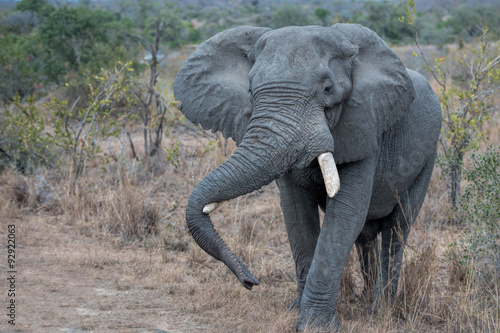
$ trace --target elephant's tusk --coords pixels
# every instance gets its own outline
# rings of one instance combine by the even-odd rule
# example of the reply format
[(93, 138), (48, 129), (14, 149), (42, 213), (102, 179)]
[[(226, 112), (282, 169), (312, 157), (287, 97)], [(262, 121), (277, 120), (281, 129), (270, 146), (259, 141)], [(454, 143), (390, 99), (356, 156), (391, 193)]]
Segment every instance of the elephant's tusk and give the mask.
[(340, 181), (338, 173), (334, 159), (332, 153), (328, 152), (329, 153), (324, 153), (318, 156), (318, 160), (322, 173), (324, 180), (327, 193), (330, 198), (333, 198), (338, 192), (340, 188)]
[(218, 208), (223, 202), (214, 202), (216, 203), (211, 203), (206, 205), (203, 209), (203, 213), (205, 214), (209, 214)]

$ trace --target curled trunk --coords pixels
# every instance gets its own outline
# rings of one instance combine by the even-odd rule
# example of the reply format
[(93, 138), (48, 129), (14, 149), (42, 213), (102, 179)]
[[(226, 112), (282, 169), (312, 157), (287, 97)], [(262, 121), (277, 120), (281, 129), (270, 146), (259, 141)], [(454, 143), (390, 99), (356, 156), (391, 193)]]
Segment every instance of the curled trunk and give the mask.
[(276, 179), (276, 172), (263, 173), (261, 169), (278, 166), (262, 165), (258, 167), (253, 164), (249, 156), (253, 154), (249, 150), (242, 147), (237, 150), (227, 161), (209, 174), (194, 189), (189, 200), (186, 212), (186, 217), (189, 230), (198, 245), (206, 252), (215, 258), (225, 263), (228, 267), (238, 278), (245, 288), (249, 289), (260, 283), (248, 270), (242, 262), (228, 247), (214, 228), (209, 215), (204, 211), (204, 207), (210, 204), (229, 200), (256, 190)]
[[(256, 190), (270, 183), (281, 176), (292, 167), (304, 167), (321, 154), (333, 151), (333, 139), (324, 120), (324, 113), (318, 113), (323, 117), (323, 121), (316, 122), (316, 126), (310, 132), (315, 134), (307, 135), (308, 129), (303, 128), (306, 121), (296, 120), (286, 115), (279, 117), (286, 108), (279, 108), (269, 112), (262, 112), (262, 117), (255, 114), (240, 145), (230, 158), (204, 178), (193, 191), (187, 205), (186, 216), (188, 227), (197, 244), (206, 252), (215, 258), (225, 263), (228, 267), (238, 278), (245, 288), (250, 289), (259, 282), (248, 270), (242, 262), (228, 247), (214, 228), (209, 215), (221, 202), (241, 196)], [(335, 170), (329, 172), (329, 176), (324, 178), (335, 179), (336, 170), (334, 160), (327, 157), (330, 166), (327, 170), (332, 170), (331, 163)], [(329, 195), (336, 191), (334, 187), (329, 189)], [(301, 138), (306, 135), (307, 141)]]

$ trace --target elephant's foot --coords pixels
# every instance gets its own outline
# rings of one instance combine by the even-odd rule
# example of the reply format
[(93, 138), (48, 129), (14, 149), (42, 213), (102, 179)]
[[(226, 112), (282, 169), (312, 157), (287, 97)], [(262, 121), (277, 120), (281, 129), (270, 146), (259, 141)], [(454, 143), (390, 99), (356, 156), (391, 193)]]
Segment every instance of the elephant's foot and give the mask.
[(374, 296), (373, 300), (368, 309), (368, 312), (371, 314), (375, 314), (379, 313), (383, 303), (385, 303), (383, 299), (384, 296), (382, 294), (378, 293), (377, 292)]
[(288, 309), (289, 311), (300, 310), (301, 301), (303, 292), (303, 286), (305, 282), (305, 279), (302, 284), (297, 287), (297, 296), (294, 300), (289, 306)]
[(368, 313), (372, 315), (374, 315), (378, 313), (380, 308), (380, 306), (379, 304), (374, 302), (375, 303), (370, 304), (368, 308)]
[(374, 297), (373, 301), (369, 308), (369, 312), (372, 314), (376, 314), (378, 313), (385, 308), (390, 308), (395, 302), (395, 296), (390, 295), (386, 295), (383, 293), (379, 293), (374, 296)]
[(375, 299), (374, 290), (368, 291), (366, 287), (365, 287), (360, 294), (356, 293), (355, 294), (354, 296), (359, 305), (364, 309), (370, 313), (372, 313), (372, 310)]
[(303, 332), (307, 329), (308, 332), (329, 332), (336, 331), (340, 329), (340, 323), (334, 314), (332, 313), (318, 315), (314, 314), (304, 315), (301, 313), (298, 318), (296, 322), (295, 327), (296, 332)]

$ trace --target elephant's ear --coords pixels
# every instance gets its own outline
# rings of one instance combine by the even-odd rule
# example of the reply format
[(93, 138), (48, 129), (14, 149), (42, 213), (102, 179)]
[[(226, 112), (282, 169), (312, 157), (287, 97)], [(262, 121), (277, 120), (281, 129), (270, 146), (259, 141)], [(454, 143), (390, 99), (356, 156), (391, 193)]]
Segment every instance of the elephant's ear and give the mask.
[(195, 124), (200, 124), (205, 129), (210, 129), (214, 132), (219, 131), (227, 138), (231, 137), (239, 144), (247, 127), (252, 111), (252, 104), (249, 92), (249, 79), (248, 74), (252, 65), (247, 56), (261, 36), (271, 29), (254, 27), (238, 27), (217, 34), (200, 45), (184, 64), (174, 79), (174, 98), (181, 101), (180, 110), (187, 118)]
[(331, 28), (343, 34), (349, 42), (359, 47), (357, 58), (352, 62), (352, 90), (351, 97), (343, 104), (340, 118), (333, 131), (333, 135), (335, 142), (335, 160), (339, 163), (344, 163), (362, 159), (368, 157), (378, 148), (383, 133), (402, 117), (415, 97), (415, 93), (412, 82), (406, 69), (398, 57), (376, 33), (369, 29), (357, 24), (335, 24)]

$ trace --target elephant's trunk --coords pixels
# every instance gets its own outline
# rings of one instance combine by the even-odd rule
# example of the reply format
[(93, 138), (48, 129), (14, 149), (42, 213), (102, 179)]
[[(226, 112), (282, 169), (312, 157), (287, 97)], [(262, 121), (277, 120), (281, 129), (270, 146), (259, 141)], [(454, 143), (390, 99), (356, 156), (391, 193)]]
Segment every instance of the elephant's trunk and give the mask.
[[(202, 249), (215, 258), (225, 263), (228, 267), (238, 278), (245, 288), (251, 289), (253, 285), (258, 285), (259, 281), (251, 274), (242, 262), (228, 247), (214, 228), (207, 210), (209, 204), (223, 202), (251, 192), (273, 181), (279, 172), (280, 167), (271, 165), (267, 163), (258, 166), (254, 163), (255, 155), (246, 148), (240, 146), (227, 161), (214, 170), (201, 181), (193, 191), (187, 205), (186, 217), (189, 230), (197, 243)], [(263, 170), (267, 168), (277, 169), (273, 172)]]
[[(333, 152), (333, 139), (324, 120), (324, 114), (317, 112), (322, 121), (313, 121), (311, 129), (304, 128), (305, 120), (291, 118), (280, 108), (260, 113), (257, 106), (254, 110), (254, 115), (239, 147), (227, 161), (214, 170), (201, 181), (193, 191), (187, 205), (186, 216), (188, 227), (194, 239), (202, 249), (215, 258), (224, 262), (246, 288), (250, 289), (259, 282), (248, 270), (242, 262), (228, 247), (214, 228), (208, 213), (215, 209), (218, 203), (241, 196), (256, 190), (278, 178), (294, 166), (304, 167), (310, 164), (313, 159), (326, 152)], [(334, 171), (330, 171), (328, 178), (335, 178), (336, 172), (335, 163), (333, 162)], [(326, 169), (332, 170), (331, 165), (333, 159), (327, 159)], [(336, 189), (330, 189), (328, 194), (335, 193)]]

